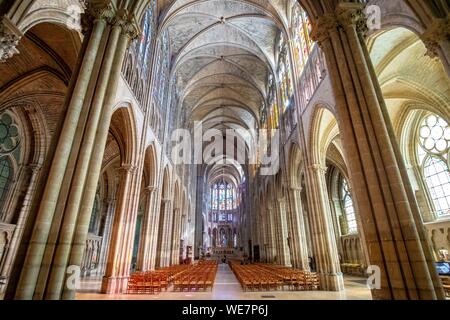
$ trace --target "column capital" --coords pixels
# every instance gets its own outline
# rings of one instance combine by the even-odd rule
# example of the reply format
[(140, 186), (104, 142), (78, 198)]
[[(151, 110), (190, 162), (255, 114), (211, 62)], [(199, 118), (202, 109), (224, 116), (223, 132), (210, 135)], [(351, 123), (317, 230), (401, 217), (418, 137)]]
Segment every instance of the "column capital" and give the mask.
[(137, 168), (138, 167), (132, 164), (123, 164), (122, 166), (118, 168), (118, 171), (121, 173), (129, 173), (131, 174), (135, 172)]
[(365, 36), (369, 30), (367, 24), (367, 17), (364, 11), (364, 5), (357, 3), (347, 3), (340, 2), (335, 11), (326, 13), (319, 17), (313, 28), (312, 36), (313, 40), (317, 42), (321, 45), (321, 43), (329, 38), (332, 32), (337, 32), (341, 28), (347, 28), (354, 27), (357, 32)]
[(335, 14), (333, 13), (326, 13), (318, 18), (314, 26), (313, 25), (312, 39), (320, 44), (324, 41), (328, 39), (330, 36), (330, 32), (332, 31), (336, 31), (339, 25), (338, 21)]
[(120, 9), (117, 13), (113, 19), (112, 24), (116, 26), (120, 26), (122, 29), (122, 35), (128, 36), (131, 41), (136, 39), (138, 38), (141, 31), (139, 26), (134, 15), (130, 13), (125, 9)]
[(367, 25), (367, 16), (364, 11), (364, 5), (359, 3), (340, 2), (337, 7), (336, 12), (338, 22), (340, 26), (344, 28), (353, 27), (357, 30), (356, 31), (364, 36), (368, 33), (369, 29)]
[(82, 15), (82, 26), (84, 30), (91, 28), (93, 23), (97, 21), (104, 21), (108, 23), (112, 23), (117, 11), (114, 2), (109, 0), (92, 0), (87, 2), (85, 11)]
[(0, 63), (4, 62), (19, 52), (17, 48), (19, 42), (23, 35), (21, 31), (5, 16), (3, 16), (0, 21)]
[(148, 186), (144, 188), (144, 191), (147, 193), (152, 193), (157, 190), (157, 187), (153, 186)]
[(424, 44), (427, 49), (426, 55), (433, 59), (439, 56), (440, 43), (449, 39), (450, 37), (450, 18), (446, 17), (448, 18), (442, 19), (436, 19), (420, 37)]
[(316, 172), (324, 174), (326, 173), (328, 169), (327, 167), (320, 164), (313, 164), (309, 166), (308, 165), (308, 169), (314, 172)]
[(42, 164), (38, 163), (30, 163), (32, 164), (28, 164), (26, 167), (31, 173), (35, 174), (39, 172), (42, 168)]

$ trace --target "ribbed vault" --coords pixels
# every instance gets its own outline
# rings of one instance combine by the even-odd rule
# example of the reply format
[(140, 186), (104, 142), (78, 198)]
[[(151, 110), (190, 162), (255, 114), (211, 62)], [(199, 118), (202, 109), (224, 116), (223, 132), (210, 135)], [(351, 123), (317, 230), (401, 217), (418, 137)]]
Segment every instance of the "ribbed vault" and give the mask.
[[(275, 47), (285, 21), (286, 1), (256, 0), (180, 0), (169, 3), (163, 8), (164, 16), (161, 25), (161, 31), (168, 30), (172, 59), (172, 72), (180, 97), (179, 106), (190, 122), (202, 121), (202, 130), (217, 129), (224, 133), (230, 129), (244, 129), (246, 133), (237, 133), (246, 144), (247, 152), (254, 152), (254, 144), (257, 140), (256, 130), (258, 129), (260, 109), (267, 99), (267, 79), (275, 68)], [(231, 163), (225, 164), (219, 162), (205, 169), (211, 173), (210, 179), (215, 179), (222, 175), (229, 175), (230, 180), (238, 181), (242, 179), (235, 173), (243, 170), (236, 164)]]

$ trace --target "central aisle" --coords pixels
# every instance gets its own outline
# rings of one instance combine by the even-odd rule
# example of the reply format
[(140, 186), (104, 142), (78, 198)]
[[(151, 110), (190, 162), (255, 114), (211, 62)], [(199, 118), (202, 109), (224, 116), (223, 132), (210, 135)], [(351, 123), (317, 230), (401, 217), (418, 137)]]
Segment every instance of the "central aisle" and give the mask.
[(228, 264), (219, 264), (215, 282), (212, 293), (212, 299), (217, 300), (228, 300), (237, 299), (243, 292), (240, 284)]
[(244, 292), (240, 284), (228, 264), (219, 264), (214, 286), (212, 291), (188, 292), (176, 292), (168, 291), (153, 295), (117, 294), (106, 295), (98, 293), (101, 283), (100, 279), (86, 280), (82, 281), (82, 290), (76, 294), (76, 300), (268, 300), (272, 299), (277, 300), (344, 300), (348, 299), (353, 300), (371, 300), (371, 293), (362, 282), (360, 278), (348, 277), (344, 278), (346, 290), (339, 292), (311, 291), (281, 291), (259, 292)]

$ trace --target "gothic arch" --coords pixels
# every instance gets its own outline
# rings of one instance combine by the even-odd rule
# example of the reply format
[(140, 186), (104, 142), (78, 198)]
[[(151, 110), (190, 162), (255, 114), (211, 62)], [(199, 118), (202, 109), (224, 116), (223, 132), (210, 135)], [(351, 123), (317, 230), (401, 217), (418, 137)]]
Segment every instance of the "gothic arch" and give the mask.
[(119, 145), (122, 164), (132, 164), (136, 163), (138, 156), (138, 152), (137, 133), (135, 116), (132, 107), (127, 103), (118, 103), (113, 114), (111, 121), (110, 132), (115, 138)]
[(156, 187), (159, 176), (158, 178), (158, 171), (159, 167), (156, 150), (154, 143), (151, 144), (151, 145), (147, 147), (145, 154), (144, 165), (144, 173), (146, 184), (146, 186), (151, 186)]
[(330, 143), (339, 133), (339, 129), (334, 114), (331, 112), (329, 107), (321, 105), (317, 105), (314, 109), (310, 124), (310, 128), (307, 135), (308, 136), (309, 154), (310, 160), (312, 164), (320, 164), (325, 167), (326, 152)]
[(300, 149), (298, 145), (294, 143), (292, 143), (290, 149), (288, 174), (289, 178), (289, 186), (293, 188), (300, 188), (300, 174), (302, 159), (302, 155)]

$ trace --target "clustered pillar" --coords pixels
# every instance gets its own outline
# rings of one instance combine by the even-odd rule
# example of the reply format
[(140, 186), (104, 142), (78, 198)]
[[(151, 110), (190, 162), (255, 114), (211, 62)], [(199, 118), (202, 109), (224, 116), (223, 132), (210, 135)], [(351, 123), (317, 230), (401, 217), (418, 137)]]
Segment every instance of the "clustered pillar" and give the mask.
[(314, 255), (316, 262), (316, 267), (321, 283), (322, 289), (334, 291), (339, 291), (344, 289), (343, 276), (340, 267), (338, 252), (333, 229), (332, 220), (329, 204), (325, 177), (326, 169), (320, 165), (315, 164), (309, 166), (306, 171), (308, 207), (310, 208), (311, 236), (313, 243)]
[(292, 266), (302, 270), (309, 271), (310, 268), (308, 262), (308, 249), (305, 223), (303, 215), (303, 211), (301, 206), (300, 195), (301, 190), (298, 188), (292, 187), (290, 191), (291, 208), (289, 216), (290, 226), (290, 239), (290, 243), (292, 259)]
[(354, 3), (340, 3), (336, 11), (327, 13), (320, 17), (314, 27), (314, 36), (323, 50), (329, 68), (333, 91), (336, 98), (336, 115), (341, 134), (357, 207), (360, 214), (361, 225), (370, 264), (378, 266), (381, 271), (381, 288), (372, 290), (373, 297), (379, 299), (443, 299), (443, 292), (435, 271), (431, 263), (432, 257), (423, 238), (417, 206), (407, 179), (406, 169), (400, 154), (379, 85), (374, 73), (364, 40), (364, 33), (367, 32), (366, 18), (362, 11), (362, 6)]
[(135, 24), (134, 17), (125, 10), (115, 8), (112, 3), (89, 3), (84, 21), (88, 22), (84, 39), (85, 49), (79, 58), (80, 70), (74, 75), (75, 79), (73, 91), (68, 93), (66, 98), (67, 110), (62, 128), (49, 171), (33, 230), (15, 295), (16, 299), (50, 299), (73, 298), (75, 289), (64, 285), (68, 266), (81, 266), (96, 189), (100, 173), (101, 163), (112, 114), (112, 100), (115, 94), (126, 49), (131, 39), (137, 36), (138, 28)]

